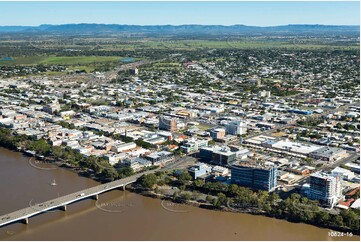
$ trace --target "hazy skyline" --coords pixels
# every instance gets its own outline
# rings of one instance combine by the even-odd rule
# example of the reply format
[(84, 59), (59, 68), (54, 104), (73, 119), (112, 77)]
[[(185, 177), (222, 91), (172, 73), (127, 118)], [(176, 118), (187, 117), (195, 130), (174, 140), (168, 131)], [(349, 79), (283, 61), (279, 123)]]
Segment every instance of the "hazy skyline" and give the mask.
[(228, 25), (241, 24), (257, 26), (270, 26), (292, 24), (314, 24), (337, 25), (359, 25), (360, 15), (359, 11), (360, 5), (358, 1), (346, 2), (259, 2), (254, 2), (0, 2), (1, 16), (0, 25), (18, 25), (35, 26), (43, 24), (93, 23), (116, 24), (143, 25), (164, 25), (201, 24)]

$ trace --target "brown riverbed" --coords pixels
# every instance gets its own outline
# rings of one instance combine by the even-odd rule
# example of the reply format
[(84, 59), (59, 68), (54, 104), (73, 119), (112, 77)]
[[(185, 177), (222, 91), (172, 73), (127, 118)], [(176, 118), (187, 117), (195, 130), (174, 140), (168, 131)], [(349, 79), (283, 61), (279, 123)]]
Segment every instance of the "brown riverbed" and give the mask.
[[(292, 223), (262, 216), (215, 211), (190, 206), (173, 204), (126, 191), (115, 190), (101, 195), (98, 201), (87, 199), (69, 206), (66, 212), (55, 210), (30, 218), (28, 225), (16, 223), (0, 228), (0, 240), (7, 240), (359, 240), (359, 236), (347, 237), (329, 237), (329, 229), (324, 229), (309, 225)], [(28, 163), (28, 158), (19, 153), (0, 148), (0, 215), (40, 202), (99, 184), (91, 179), (81, 177), (75, 173), (55, 166), (32, 162), (33, 165), (46, 169), (38, 169)], [(57, 186), (49, 185), (55, 178)]]

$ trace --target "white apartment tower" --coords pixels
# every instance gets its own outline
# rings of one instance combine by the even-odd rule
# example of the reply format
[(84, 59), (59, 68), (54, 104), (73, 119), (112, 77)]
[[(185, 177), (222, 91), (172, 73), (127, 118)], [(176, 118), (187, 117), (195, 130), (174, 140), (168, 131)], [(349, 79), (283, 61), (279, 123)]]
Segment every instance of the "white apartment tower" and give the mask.
[(326, 173), (320, 172), (316, 172), (310, 176), (310, 189), (309, 198), (312, 199), (319, 200), (331, 206), (332, 207), (341, 199), (342, 195), (341, 182), (341, 178), (338, 176), (334, 176)]

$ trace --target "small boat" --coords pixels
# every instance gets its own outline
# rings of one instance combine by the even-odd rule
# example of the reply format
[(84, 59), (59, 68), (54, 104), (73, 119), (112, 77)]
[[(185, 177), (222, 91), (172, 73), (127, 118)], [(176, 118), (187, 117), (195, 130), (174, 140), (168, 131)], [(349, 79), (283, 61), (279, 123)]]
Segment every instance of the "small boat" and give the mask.
[(55, 180), (55, 178), (51, 184), (50, 182), (50, 185), (55, 186), (57, 185)]

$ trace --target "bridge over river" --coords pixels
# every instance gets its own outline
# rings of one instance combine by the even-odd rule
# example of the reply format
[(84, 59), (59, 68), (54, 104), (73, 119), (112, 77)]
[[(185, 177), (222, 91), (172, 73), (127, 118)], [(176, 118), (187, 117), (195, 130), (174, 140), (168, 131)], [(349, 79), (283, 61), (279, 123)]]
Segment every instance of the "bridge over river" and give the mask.
[(21, 221), (27, 224), (29, 223), (29, 218), (34, 216), (45, 212), (50, 210), (59, 208), (66, 212), (66, 205), (88, 198), (98, 199), (98, 195), (105, 192), (115, 189), (122, 188), (125, 190), (125, 186), (129, 184), (133, 183), (141, 176), (146, 174), (153, 173), (159, 169), (147, 171), (122, 179), (106, 183), (93, 187), (89, 188), (57, 198), (41, 203), (33, 205), (29, 204), (31, 206), (2, 216), (0, 216), (0, 227), (4, 226), (8, 224)]

